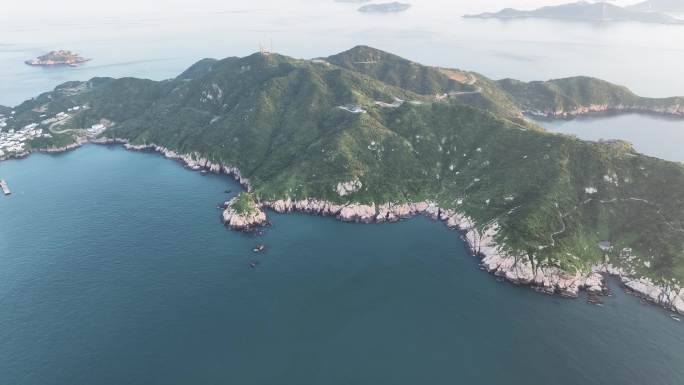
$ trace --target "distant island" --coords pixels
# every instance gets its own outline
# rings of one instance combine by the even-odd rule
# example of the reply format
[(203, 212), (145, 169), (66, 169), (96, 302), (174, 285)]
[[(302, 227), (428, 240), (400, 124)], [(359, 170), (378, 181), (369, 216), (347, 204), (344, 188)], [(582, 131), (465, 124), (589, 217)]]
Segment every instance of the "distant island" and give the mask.
[(584, 1), (578, 1), (580, 2), (564, 4), (556, 6), (547, 6), (530, 11), (507, 8), (497, 12), (490, 12), (472, 15), (464, 15), (465, 18), (478, 18), (487, 19), (491, 18), (504, 19), (541, 18), (566, 20), (573, 21), (596, 22), (616, 22), (633, 21), (646, 23), (669, 24), (684, 24), (684, 20), (659, 12), (649, 12), (643, 11), (638, 8), (617, 6), (606, 2), (591, 3)]
[(393, 2), (388, 3), (371, 4), (360, 7), (358, 11), (365, 13), (393, 13), (402, 12), (408, 10), (412, 5), (407, 3)]
[(82, 57), (78, 54), (67, 50), (55, 50), (34, 59), (25, 61), (26, 65), (37, 66), (58, 66), (62, 65), (75, 66), (82, 64), (91, 60)]
[(660, 12), (664, 13), (671, 12), (684, 12), (684, 1), (678, 0), (648, 0), (628, 7), (626, 8), (637, 11), (654, 12)]

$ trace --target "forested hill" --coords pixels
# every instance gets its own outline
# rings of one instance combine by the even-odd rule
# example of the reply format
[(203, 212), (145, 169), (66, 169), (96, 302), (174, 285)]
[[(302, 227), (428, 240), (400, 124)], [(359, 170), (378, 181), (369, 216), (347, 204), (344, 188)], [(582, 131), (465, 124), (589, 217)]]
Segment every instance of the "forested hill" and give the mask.
[(498, 86), (509, 95), (516, 105), (527, 113), (552, 117), (557, 116), (573, 116), (589, 113), (606, 112), (639, 111), (680, 116), (684, 116), (684, 97), (656, 98), (648, 98), (638, 96), (625, 87), (615, 85), (599, 79), (587, 77), (574, 77), (545, 81), (536, 81), (527, 83), (511, 79), (505, 79), (497, 82)]
[[(177, 78), (162, 81), (98, 78), (83, 82), (69, 82), (16, 107), (16, 117), (8, 121), (14, 129), (33, 123), (51, 132), (50, 138), (41, 137), (30, 144), (34, 148), (65, 145), (87, 134), (126, 139), (135, 144), (156, 144), (181, 153), (196, 153), (216, 163), (236, 166), (251, 182), (256, 200), (317, 198), (333, 202), (385, 203), (432, 201), (472, 217), (480, 227), (498, 222), (500, 242), (512, 253), (541, 265), (554, 265), (571, 272), (603, 261), (604, 253), (598, 246), (601, 241), (612, 244), (611, 262), (656, 280), (684, 280), (684, 166), (640, 155), (624, 142), (594, 143), (549, 133), (522, 119), (521, 111), (542, 106), (608, 104), (634, 97), (623, 88), (585, 78), (539, 83), (497, 82), (473, 72), (424, 66), (369, 47), (359, 47), (326, 59), (302, 60), (274, 54), (255, 54), (247, 57), (200, 61)], [(353, 190), (341, 195), (338, 185), (352, 181)], [(603, 91), (592, 92), (598, 83)]]

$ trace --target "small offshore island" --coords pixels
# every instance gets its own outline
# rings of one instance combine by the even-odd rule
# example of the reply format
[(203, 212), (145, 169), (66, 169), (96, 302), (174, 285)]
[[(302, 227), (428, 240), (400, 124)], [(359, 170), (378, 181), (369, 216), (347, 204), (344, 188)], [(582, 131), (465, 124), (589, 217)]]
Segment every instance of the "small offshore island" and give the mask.
[(79, 54), (66, 50), (55, 50), (34, 59), (25, 61), (25, 64), (32, 66), (43, 66), (47, 67), (54, 66), (77, 66), (91, 60), (80, 56)]
[(474, 72), (427, 66), (366, 46), (360, 46), (325, 58), (302, 60), (263, 51), (243, 58), (203, 59), (172, 80), (158, 81), (130, 78), (94, 78), (89, 81), (65, 83), (12, 109), (1, 118), (4, 158), (23, 157), (34, 151), (67, 151), (85, 143), (120, 144), (131, 150), (159, 152), (194, 169), (231, 175), (247, 190), (227, 204), (221, 219), (233, 229), (249, 230), (267, 223), (266, 208), (280, 213), (296, 211), (362, 223), (386, 223), (424, 214), (460, 232), (474, 255), (481, 257), (483, 269), (518, 284), (528, 285), (543, 293), (577, 297), (581, 289), (598, 294), (606, 290), (604, 275), (616, 275), (629, 290), (672, 311), (684, 312), (684, 165), (638, 154), (626, 141), (590, 142), (550, 133), (526, 119), (525, 115), (561, 118), (607, 113), (642, 112), (684, 118), (684, 97), (644, 98), (623, 87), (585, 76), (528, 83), (511, 79), (493, 80)]
[(395, 13), (402, 12), (408, 10), (412, 5), (407, 3), (393, 2), (387, 3), (370, 4), (360, 7), (358, 11), (364, 13)]

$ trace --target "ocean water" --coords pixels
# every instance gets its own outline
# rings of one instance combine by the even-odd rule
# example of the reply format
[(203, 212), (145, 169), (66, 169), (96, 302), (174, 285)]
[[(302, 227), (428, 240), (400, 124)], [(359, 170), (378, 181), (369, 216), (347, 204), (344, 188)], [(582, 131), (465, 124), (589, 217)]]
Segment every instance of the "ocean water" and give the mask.
[[(457, 233), (423, 217), (390, 225), (357, 225), (303, 215), (269, 215), (275, 225), (259, 238), (229, 231), (220, 224), (216, 204), (230, 197), (223, 190), (240, 188), (223, 176), (203, 176), (154, 154), (128, 152), (118, 147), (89, 146), (59, 155), (32, 154), (28, 159), (0, 162), (0, 177), (7, 179), (14, 195), (0, 198), (0, 385), (124, 384), (159, 385), (214, 384), (623, 384), (676, 385), (684, 383), (684, 325), (673, 321), (665, 310), (641, 303), (617, 288), (600, 308), (579, 300), (548, 297), (502, 282), (479, 270)], [(287, 55), (308, 58), (336, 53), (358, 44), (372, 45), (426, 64), (475, 70), (493, 78), (544, 79), (587, 74), (622, 84), (645, 96), (684, 95), (684, 77), (679, 76), (684, 59), (684, 28), (634, 23), (597, 24), (528, 20), (508, 22), (460, 19), (461, 14), (496, 10), (505, 6), (533, 8), (548, 0), (416, 1), (410, 10), (400, 15), (360, 15), (353, 5), (317, 0), (282, 1), (169, 0), (163, 3), (132, 0), (101, 2), (40, 0), (4, 4), (0, 17), (0, 104), (14, 105), (68, 80), (84, 80), (95, 76), (171, 78), (202, 57), (244, 56), (256, 51), (260, 44)], [(630, 140), (643, 153), (682, 162), (682, 121), (632, 114), (621, 116), (540, 123), (547, 128), (590, 140), (617, 138)], [(95, 60), (79, 68), (31, 68), (22, 62), (52, 49), (71, 49)], [(258, 243), (267, 244), (267, 253), (256, 255), (250, 250)]]
[(632, 113), (621, 115), (591, 117), (583, 117), (571, 120), (535, 120), (535, 122), (551, 131), (576, 136), (581, 139), (595, 141), (605, 139), (621, 139), (631, 142), (636, 150), (644, 154), (677, 162), (684, 162), (684, 119), (667, 117), (648, 114), (640, 114)]
[[(675, 385), (684, 383), (684, 325), (671, 320), (667, 312), (616, 290), (602, 308), (587, 304), (584, 299), (564, 300), (501, 282), (479, 269), (454, 230), (422, 217), (395, 224), (359, 225), (305, 215), (271, 215), (274, 226), (259, 238), (229, 231), (221, 225), (216, 204), (227, 199), (226, 188), (238, 191), (239, 187), (225, 176), (202, 176), (156, 154), (129, 152), (119, 147), (88, 145), (75, 151), (56, 155), (35, 154), (25, 159), (0, 163), (0, 176), (8, 180), (14, 195), (0, 199), (0, 384), (31, 385), (319, 384), (627, 384)], [(259, 242), (268, 246), (264, 254), (255, 254), (250, 249)], [(257, 269), (248, 265), (258, 259)]]

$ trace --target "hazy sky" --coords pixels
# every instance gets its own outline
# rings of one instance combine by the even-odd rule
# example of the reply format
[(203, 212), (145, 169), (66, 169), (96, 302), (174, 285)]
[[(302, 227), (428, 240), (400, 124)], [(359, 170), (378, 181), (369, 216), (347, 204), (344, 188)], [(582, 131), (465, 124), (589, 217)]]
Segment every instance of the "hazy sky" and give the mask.
[[(21, 18), (38, 18), (71, 16), (76, 17), (149, 13), (154, 14), (182, 13), (187, 11), (206, 10), (212, 10), (217, 11), (262, 8), (274, 9), (281, 8), (286, 11), (288, 2), (310, 3), (313, 7), (317, 4), (333, 2), (332, 0), (184, 0), (2, 0), (0, 18), (4, 19)], [(426, 6), (432, 8), (438, 6), (456, 12), (477, 12), (497, 10), (504, 7), (525, 8), (532, 8), (546, 5), (567, 3), (574, 0), (401, 0), (410, 2), (417, 7)], [(640, 0), (615, 0), (616, 4), (632, 4)], [(375, 0), (376, 3), (389, 0)]]

